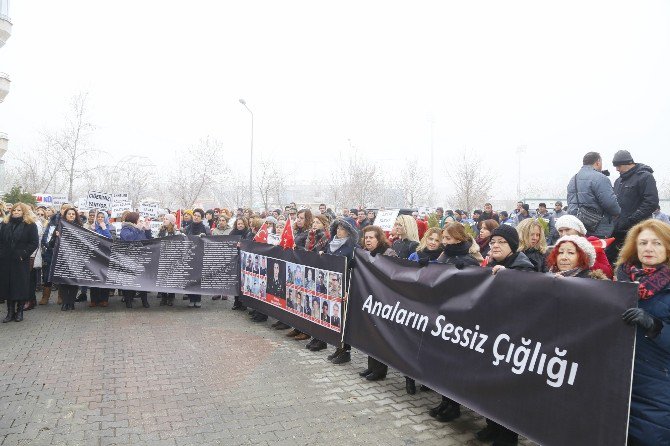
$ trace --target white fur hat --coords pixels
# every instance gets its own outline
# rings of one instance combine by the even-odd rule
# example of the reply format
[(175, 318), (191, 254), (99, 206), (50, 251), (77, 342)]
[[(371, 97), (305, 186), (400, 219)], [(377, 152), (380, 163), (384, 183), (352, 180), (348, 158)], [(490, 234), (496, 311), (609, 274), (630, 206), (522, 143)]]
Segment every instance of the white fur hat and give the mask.
[(557, 219), (555, 223), (555, 227), (557, 231), (562, 228), (575, 229), (580, 235), (586, 235), (587, 231), (583, 223), (576, 217), (570, 214), (566, 214)]
[[(574, 244), (581, 250), (586, 253), (589, 259), (589, 268), (593, 267), (595, 263), (596, 256), (596, 252), (594, 246), (585, 238), (580, 236), (572, 235), (568, 235), (560, 238), (556, 243), (554, 249), (558, 249), (559, 245), (564, 242), (570, 242)], [(578, 222), (579, 220), (575, 218)]]

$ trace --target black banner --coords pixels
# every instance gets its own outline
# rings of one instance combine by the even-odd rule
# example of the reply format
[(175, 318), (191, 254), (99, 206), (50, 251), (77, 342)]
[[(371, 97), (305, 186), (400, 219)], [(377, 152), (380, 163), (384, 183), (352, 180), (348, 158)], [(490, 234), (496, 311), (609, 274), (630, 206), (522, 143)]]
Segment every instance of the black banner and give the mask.
[(634, 328), (623, 323), (621, 316), (625, 309), (637, 305), (636, 285), (578, 278), (558, 278), (548, 274), (503, 270), (493, 277), (489, 268), (471, 267), (459, 270), (451, 266), (432, 264), (423, 268), (380, 255), (373, 257), (358, 248), (350, 291), (345, 341), (439, 392), (543, 445), (626, 445), (635, 333)]
[(337, 345), (341, 340), (343, 304), (345, 285), (346, 257), (328, 255), (298, 250), (287, 250), (271, 245), (249, 241), (243, 241), (240, 256), (241, 271), (240, 282), (244, 303), (262, 312), (330, 344)]
[(52, 281), (58, 283), (105, 288), (177, 293), (221, 295), (236, 295), (239, 291), (239, 265), (237, 244), (240, 238), (236, 236), (186, 236), (182, 235), (134, 242), (113, 241), (88, 230), (63, 222), (61, 236), (56, 245), (52, 265)]

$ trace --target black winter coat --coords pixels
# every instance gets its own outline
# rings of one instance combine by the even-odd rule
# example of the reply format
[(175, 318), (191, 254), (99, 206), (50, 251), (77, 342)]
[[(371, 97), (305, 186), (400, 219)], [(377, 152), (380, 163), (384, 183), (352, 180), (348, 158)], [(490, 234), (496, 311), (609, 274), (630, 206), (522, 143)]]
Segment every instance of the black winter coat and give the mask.
[(410, 255), (416, 251), (419, 244), (418, 242), (407, 239), (397, 240), (393, 242), (392, 249), (395, 251), (399, 258), (408, 259)]
[(638, 163), (631, 169), (617, 178), (614, 184), (614, 191), (621, 209), (621, 213), (615, 223), (614, 232), (621, 234), (636, 224), (644, 220), (652, 217), (652, 213), (659, 206), (659, 200), (656, 182), (653, 176), (653, 169), (645, 164)]
[(38, 230), (35, 224), (27, 224), (21, 219), (17, 221), (11, 221), (0, 225), (0, 298), (12, 301), (24, 301), (29, 298), (30, 278), (30, 256), (39, 246)]

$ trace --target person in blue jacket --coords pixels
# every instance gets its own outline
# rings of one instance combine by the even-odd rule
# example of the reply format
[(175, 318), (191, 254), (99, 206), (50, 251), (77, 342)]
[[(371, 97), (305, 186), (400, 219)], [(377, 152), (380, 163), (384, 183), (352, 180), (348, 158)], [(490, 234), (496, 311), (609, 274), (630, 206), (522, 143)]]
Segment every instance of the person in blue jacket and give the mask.
[[(106, 212), (98, 211), (94, 223), (92, 227), (93, 231), (97, 234), (112, 240), (112, 235), (109, 228), (109, 223)], [(90, 287), (91, 300), (88, 307), (94, 307), (98, 306), (103, 307), (107, 307), (109, 298), (109, 290), (105, 288)]]
[(631, 402), (628, 446), (643, 446), (670, 445), (670, 252), (670, 226), (656, 219), (648, 219), (630, 228), (617, 262), (616, 277), (618, 281), (638, 282), (638, 306), (625, 311), (622, 318), (625, 322), (637, 326), (637, 332)]

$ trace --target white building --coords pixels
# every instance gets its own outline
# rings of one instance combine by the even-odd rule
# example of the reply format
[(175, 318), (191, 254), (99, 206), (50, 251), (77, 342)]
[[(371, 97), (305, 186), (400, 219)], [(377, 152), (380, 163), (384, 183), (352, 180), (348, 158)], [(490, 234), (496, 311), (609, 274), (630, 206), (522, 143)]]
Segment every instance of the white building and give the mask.
[[(2, 48), (11, 35), (12, 25), (9, 15), (9, 0), (0, 0), (0, 48)], [(3, 133), (1, 128), (0, 131), (0, 177), (4, 176), (4, 162), (2, 159), (8, 148), (8, 144), (9, 140), (6, 133)], [(2, 103), (9, 92), (10, 80), (8, 75), (0, 71), (0, 103)]]

